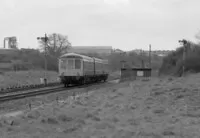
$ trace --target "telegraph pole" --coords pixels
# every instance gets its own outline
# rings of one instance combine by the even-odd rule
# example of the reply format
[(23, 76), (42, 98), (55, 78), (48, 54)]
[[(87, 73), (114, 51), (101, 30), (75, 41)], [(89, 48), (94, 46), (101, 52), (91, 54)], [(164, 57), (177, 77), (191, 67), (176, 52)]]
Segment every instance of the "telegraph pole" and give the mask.
[(45, 52), (44, 50), (45, 57), (44, 55), (44, 63), (45, 61), (44, 65), (45, 63), (45, 68), (44, 79), (45, 86), (47, 83), (47, 57), (46, 59), (47, 53), (47, 49), (46, 51), (47, 47), (48, 38), (46, 34), (46, 32), (44, 37), (37, 37), (37, 40), (42, 40), (45, 44), (45, 49), (44, 47)]
[(183, 40), (179, 40), (179, 43), (183, 43), (183, 63), (182, 72), (183, 72), (182, 76), (184, 77), (185, 73), (185, 65), (186, 51), (186, 44), (188, 43), (184, 38)]
[(56, 34), (53, 34), (54, 40), (54, 49), (56, 46)]
[(46, 33), (45, 34), (45, 39), (44, 37), (45, 41), (45, 77), (44, 79), (45, 83), (46, 86), (47, 82), (47, 73), (46, 75), (47, 71), (47, 57), (46, 59), (47, 55), (47, 41), (48, 39)]
[(149, 68), (151, 68), (151, 43), (149, 46)]
[(143, 68), (143, 63), (144, 65), (143, 60), (143, 50), (141, 48), (140, 52), (141, 60), (141, 68)]

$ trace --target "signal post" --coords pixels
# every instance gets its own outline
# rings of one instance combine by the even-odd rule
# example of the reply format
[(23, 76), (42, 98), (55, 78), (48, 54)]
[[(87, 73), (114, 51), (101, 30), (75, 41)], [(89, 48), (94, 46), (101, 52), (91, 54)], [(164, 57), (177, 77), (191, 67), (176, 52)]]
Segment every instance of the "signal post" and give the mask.
[(47, 85), (47, 60), (46, 55), (47, 57), (47, 51), (46, 53), (47, 49), (46, 51), (47, 46), (48, 38), (46, 34), (46, 32), (44, 37), (37, 37), (37, 40), (42, 40), (45, 44), (45, 46), (44, 51), (45, 49), (44, 54), (45, 52), (44, 60), (45, 64), (44, 62), (45, 66), (45, 70), (44, 79), (44, 84)]

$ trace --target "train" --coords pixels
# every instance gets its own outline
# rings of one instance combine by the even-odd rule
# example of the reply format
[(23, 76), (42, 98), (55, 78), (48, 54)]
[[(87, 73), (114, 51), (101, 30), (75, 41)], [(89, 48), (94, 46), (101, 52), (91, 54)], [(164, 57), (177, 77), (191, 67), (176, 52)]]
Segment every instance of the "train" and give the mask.
[(108, 60), (98, 59), (100, 58), (91, 57), (75, 53), (67, 53), (59, 57), (59, 77), (61, 81), (62, 84), (66, 87), (73, 84), (87, 84), (87, 83), (103, 81), (105, 82), (108, 78)]

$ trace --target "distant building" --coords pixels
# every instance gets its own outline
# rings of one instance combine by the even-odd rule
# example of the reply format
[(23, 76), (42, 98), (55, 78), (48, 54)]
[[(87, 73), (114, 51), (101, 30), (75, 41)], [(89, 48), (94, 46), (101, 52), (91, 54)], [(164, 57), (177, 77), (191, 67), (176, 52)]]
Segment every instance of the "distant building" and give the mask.
[[(155, 51), (151, 51), (151, 54), (163, 57), (168, 55), (168, 54), (172, 52), (172, 50), (153, 50)], [(134, 52), (138, 54), (141, 54), (142, 50), (140, 49), (136, 49), (131, 51)], [(147, 50), (145, 50), (143, 51), (145, 55), (149, 55), (149, 51)]]
[(154, 54), (162, 57), (166, 56), (173, 51), (169, 50), (155, 50), (157, 51), (152, 51), (152, 54)]
[(129, 52), (135, 52), (137, 54), (141, 54), (142, 50), (143, 49), (136, 49)]
[(123, 53), (125, 52), (119, 49), (114, 49), (113, 52), (116, 53)]
[(67, 51), (69, 52), (80, 53), (84, 54), (91, 53), (106, 54), (111, 54), (112, 52), (112, 46), (73, 46)]

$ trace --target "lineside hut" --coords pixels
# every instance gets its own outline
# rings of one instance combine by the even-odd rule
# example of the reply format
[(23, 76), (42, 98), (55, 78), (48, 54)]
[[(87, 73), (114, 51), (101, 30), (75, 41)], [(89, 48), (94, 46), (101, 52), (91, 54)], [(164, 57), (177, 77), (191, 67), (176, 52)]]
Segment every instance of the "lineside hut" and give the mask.
[(121, 72), (121, 81), (130, 80), (135, 80), (139, 79), (144, 80), (149, 80), (151, 76), (151, 73), (152, 69), (150, 68), (144, 68), (146, 67), (140, 68), (127, 68), (124, 66), (125, 62), (125, 61), (120, 62), (122, 63)]

